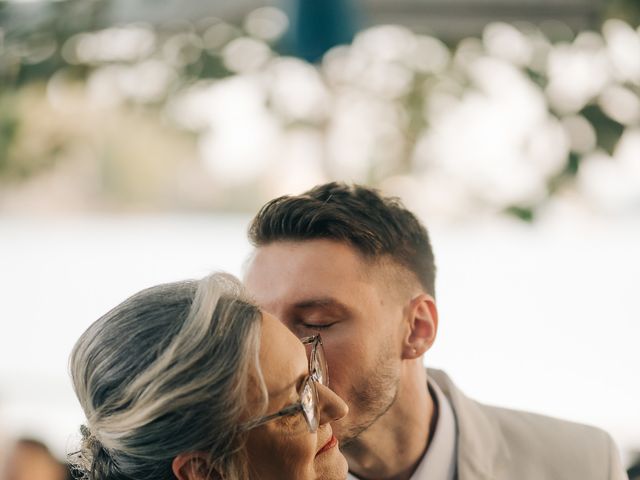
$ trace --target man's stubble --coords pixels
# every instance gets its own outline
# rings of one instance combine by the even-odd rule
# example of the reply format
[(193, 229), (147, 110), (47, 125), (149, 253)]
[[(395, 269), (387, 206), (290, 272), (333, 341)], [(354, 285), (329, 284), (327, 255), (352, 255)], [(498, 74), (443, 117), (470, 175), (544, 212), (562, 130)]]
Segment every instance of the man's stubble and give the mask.
[(399, 366), (395, 359), (391, 343), (389, 338), (386, 343), (381, 349), (376, 363), (370, 371), (364, 373), (360, 381), (352, 387), (349, 396), (351, 400), (350, 408), (358, 411), (359, 417), (356, 422), (346, 425), (340, 432), (341, 449), (348, 449), (350, 444), (369, 428), (389, 410), (396, 400), (399, 382)]

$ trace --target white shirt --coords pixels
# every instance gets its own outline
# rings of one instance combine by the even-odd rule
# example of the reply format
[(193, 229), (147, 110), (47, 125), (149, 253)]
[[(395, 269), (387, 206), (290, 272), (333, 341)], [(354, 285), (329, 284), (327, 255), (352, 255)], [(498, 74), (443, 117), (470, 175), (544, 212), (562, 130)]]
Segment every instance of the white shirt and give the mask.
[[(410, 480), (454, 480), (456, 473), (456, 462), (457, 438), (455, 417), (449, 401), (435, 382), (430, 381), (428, 386), (437, 405), (438, 415), (436, 426), (427, 450), (421, 460)], [(347, 480), (359, 480), (349, 472)]]

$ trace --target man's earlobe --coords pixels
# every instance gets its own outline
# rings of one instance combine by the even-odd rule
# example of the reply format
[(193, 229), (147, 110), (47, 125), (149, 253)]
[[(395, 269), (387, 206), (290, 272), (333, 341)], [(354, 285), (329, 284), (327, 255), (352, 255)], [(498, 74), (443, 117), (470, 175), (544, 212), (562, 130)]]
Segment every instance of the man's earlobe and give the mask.
[(408, 359), (418, 358), (431, 348), (436, 338), (438, 325), (438, 315), (435, 300), (429, 294), (422, 293), (411, 300), (408, 308), (409, 322), (409, 329), (404, 342), (403, 357)]
[(207, 455), (201, 452), (188, 452), (180, 454), (173, 459), (172, 464), (172, 470), (175, 476), (179, 480), (222, 480), (222, 476), (211, 464)]

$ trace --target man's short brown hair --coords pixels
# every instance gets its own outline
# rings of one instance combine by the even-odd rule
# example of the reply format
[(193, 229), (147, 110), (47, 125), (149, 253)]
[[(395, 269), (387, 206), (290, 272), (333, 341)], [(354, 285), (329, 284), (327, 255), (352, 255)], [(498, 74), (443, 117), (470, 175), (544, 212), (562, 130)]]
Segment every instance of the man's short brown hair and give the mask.
[(328, 239), (349, 243), (366, 258), (375, 260), (382, 257), (388, 257), (414, 274), (427, 293), (435, 296), (435, 269), (434, 258), (428, 234), (425, 228), (411, 212), (407, 210), (397, 198), (382, 196), (377, 190), (363, 186), (333, 182), (317, 186), (300, 195), (279, 197), (265, 204), (256, 215), (249, 228), (249, 240), (258, 247), (277, 241), (300, 241), (316, 239)]

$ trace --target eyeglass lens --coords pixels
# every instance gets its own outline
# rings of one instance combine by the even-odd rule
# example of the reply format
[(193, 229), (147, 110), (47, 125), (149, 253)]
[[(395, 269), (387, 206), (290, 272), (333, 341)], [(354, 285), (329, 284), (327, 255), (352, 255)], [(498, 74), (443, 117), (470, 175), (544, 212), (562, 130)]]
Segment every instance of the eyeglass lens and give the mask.
[(329, 386), (328, 368), (324, 349), (321, 341), (318, 337), (313, 344), (310, 360), (310, 375), (319, 383), (325, 386)]
[(304, 384), (301, 391), (301, 400), (302, 408), (311, 432), (313, 433), (317, 430), (319, 423), (319, 405), (316, 388), (311, 377)]

